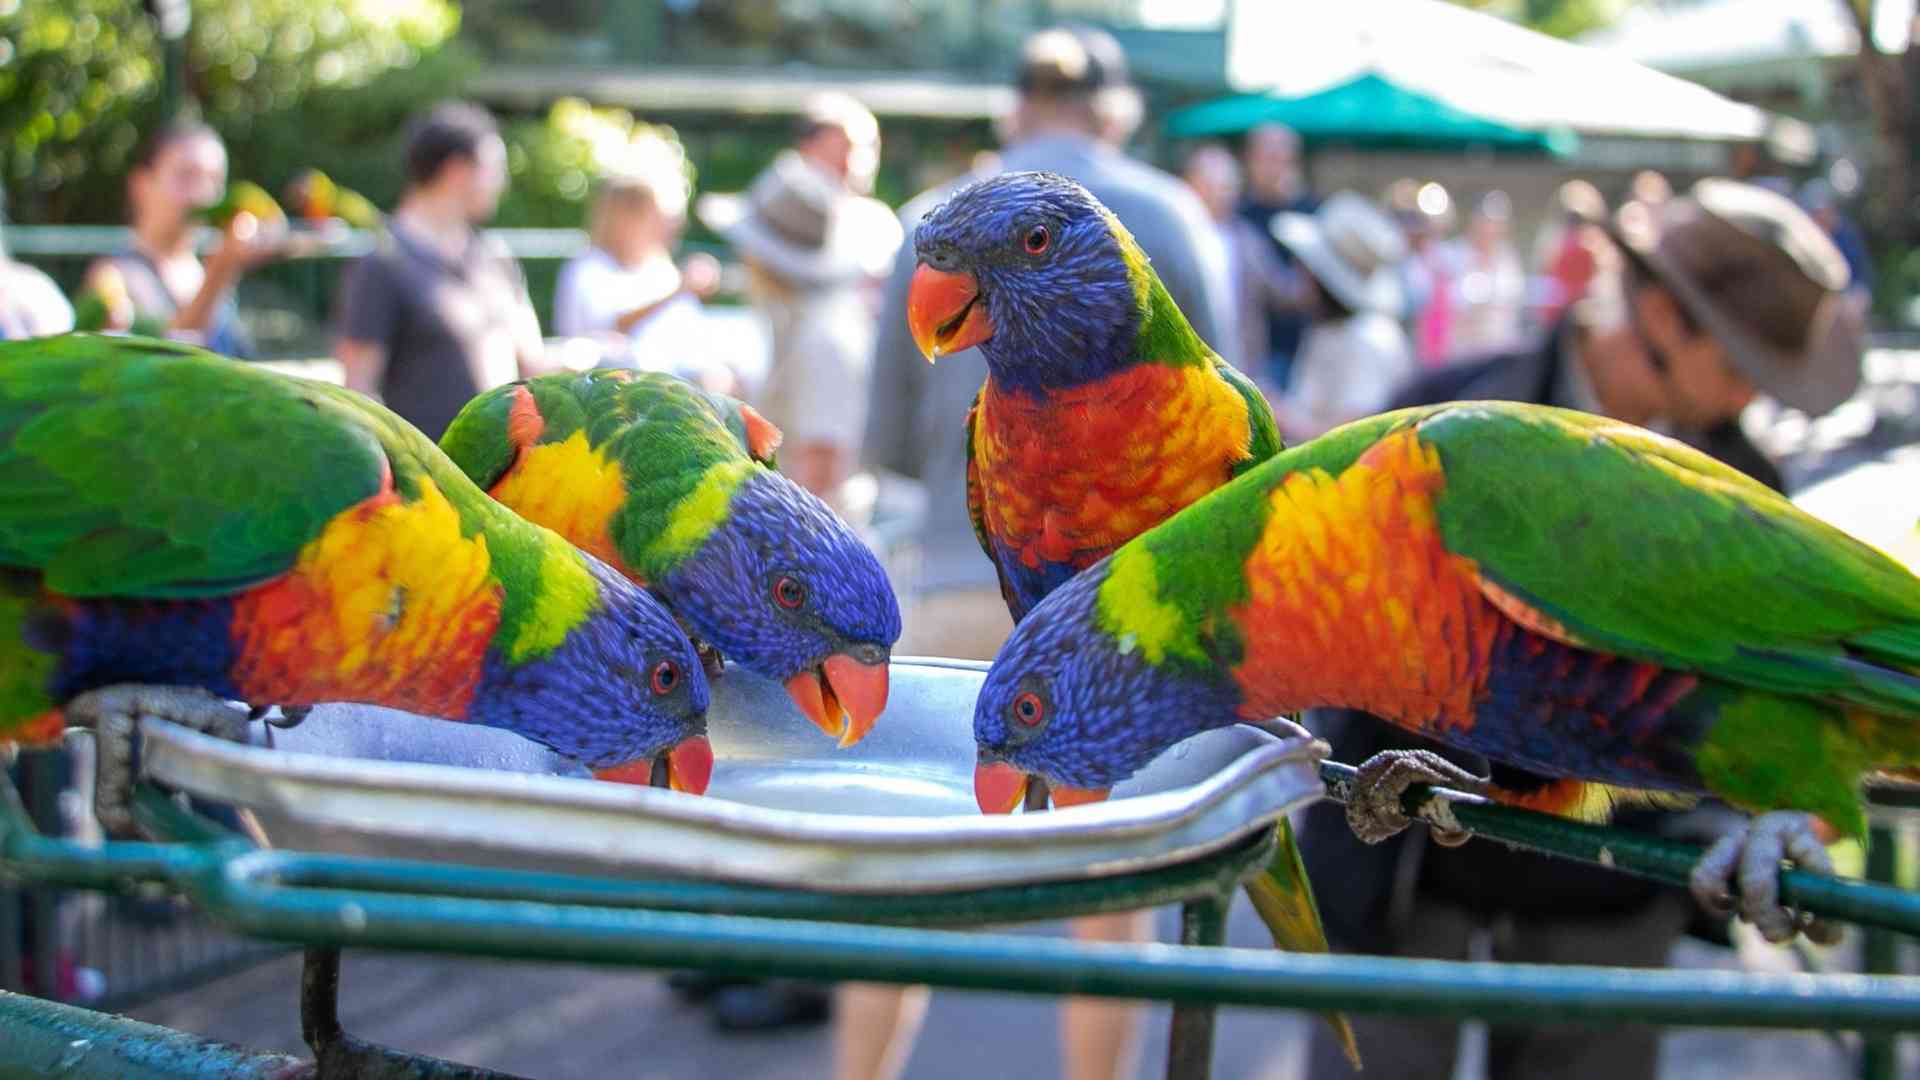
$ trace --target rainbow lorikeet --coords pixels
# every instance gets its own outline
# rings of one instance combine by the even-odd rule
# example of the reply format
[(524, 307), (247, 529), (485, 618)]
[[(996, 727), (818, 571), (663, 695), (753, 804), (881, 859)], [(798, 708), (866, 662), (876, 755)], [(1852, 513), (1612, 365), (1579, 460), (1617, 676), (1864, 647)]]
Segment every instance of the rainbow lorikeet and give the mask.
[(232, 730), (230, 700), (289, 706), (353, 701), (508, 729), (578, 760), (602, 777), (703, 791), (713, 762), (703, 731), (709, 690), (695, 652), (665, 607), (597, 560), (486, 498), (422, 435), (384, 408), (339, 387), (273, 374), (168, 341), (80, 334), (0, 344), (0, 740), (34, 744), (56, 737), (67, 724), (158, 714), (210, 730)]
[(669, 604), (697, 638), (748, 669), (783, 682), (802, 713), (846, 747), (866, 735), (886, 705), (890, 651), (902, 632), (898, 603), (879, 560), (844, 521), (773, 467), (781, 432), (747, 405), (667, 374), (604, 370), (542, 376), (497, 388), (469, 402), (442, 437), (442, 448), (472, 479), (513, 510), (562, 534), (650, 589)]
[(250, 181), (237, 180), (229, 183), (219, 201), (198, 211), (197, 215), (216, 228), (224, 228), (240, 212), (250, 213), (264, 226), (283, 225), (287, 220), (285, 211), (264, 188)]
[(1722, 907), (1736, 884), (1742, 910), (1771, 940), (1828, 930), (1778, 906), (1774, 880), (1782, 858), (1827, 869), (1809, 814), (1850, 836), (1863, 836), (1862, 775), (1920, 761), (1920, 580), (1882, 553), (1805, 514), (1764, 486), (1681, 444), (1613, 420), (1543, 406), (1467, 403), (1406, 410), (1356, 422), (1281, 454), (1118, 552), (1051, 596), (1017, 628), (977, 702), (975, 737), (988, 758), (1084, 788), (1105, 788), (1193, 732), (1288, 710), (1325, 706), (1360, 709), (1497, 763), (1490, 780), (1451, 775), (1408, 753), (1368, 762), (1379, 792), (1349, 810), (1364, 838), (1404, 826), (1396, 804), (1409, 779), (1473, 785), (1503, 802), (1596, 819), (1622, 800), (1671, 801), (1709, 793), (1763, 817), (1713, 847), (1694, 875), (1695, 895)]
[(286, 205), (302, 220), (315, 224), (337, 219), (354, 228), (369, 229), (377, 227), (382, 219), (378, 209), (366, 197), (351, 189), (343, 187), (321, 170), (309, 167), (295, 175), (283, 190)]
[[(1018, 623), (1049, 593), (1126, 542), (1281, 449), (1272, 411), (1256, 388), (1201, 340), (1171, 298), (1128, 229), (1084, 187), (1060, 175), (1027, 172), (1004, 174), (963, 189), (927, 216), (914, 233), (918, 265), (908, 295), (909, 327), (929, 359), (978, 345), (990, 372), (967, 417), (968, 503), (977, 538), (995, 567), (1010, 613)], [(1276, 859), (1248, 888), (1279, 943), (1294, 950), (1326, 951), (1325, 937), (1289, 822), (1281, 821)], [(1030, 789), (1026, 777), (989, 764), (977, 773), (976, 790), (983, 811), (1008, 813), (1024, 801), (1069, 805), (1106, 795), (1057, 775)]]

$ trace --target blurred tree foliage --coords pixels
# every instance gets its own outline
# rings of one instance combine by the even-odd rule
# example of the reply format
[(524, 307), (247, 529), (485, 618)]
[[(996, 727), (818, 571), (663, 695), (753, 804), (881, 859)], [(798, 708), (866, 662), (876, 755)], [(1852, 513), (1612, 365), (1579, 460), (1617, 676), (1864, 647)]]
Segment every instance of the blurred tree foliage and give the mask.
[(1464, 6), (1487, 12), (1556, 37), (1571, 38), (1609, 24), (1619, 17), (1636, 0), (1453, 0)]
[(512, 183), (497, 218), (500, 225), (574, 227), (583, 224), (583, 207), (596, 181), (622, 173), (644, 175), (659, 184), (671, 177), (679, 181), (678, 200), (685, 201), (696, 174), (677, 133), (670, 127), (639, 122), (625, 109), (592, 106), (578, 98), (563, 98), (552, 105), (545, 117), (512, 123), (505, 129)]
[[(397, 156), (390, 150), (406, 115), (426, 102), (454, 94), (471, 62), (463, 49), (448, 47), (460, 17), (453, 0), (194, 0), (185, 47), (187, 89), (201, 116), (227, 137), (234, 176), (252, 179), (275, 191), (298, 169), (313, 165), (386, 204), (398, 188)], [(0, 146), (13, 218), (49, 222), (104, 222), (122, 217), (122, 178), (141, 133), (162, 122), (162, 54), (152, 18), (137, 0), (0, 0)]]

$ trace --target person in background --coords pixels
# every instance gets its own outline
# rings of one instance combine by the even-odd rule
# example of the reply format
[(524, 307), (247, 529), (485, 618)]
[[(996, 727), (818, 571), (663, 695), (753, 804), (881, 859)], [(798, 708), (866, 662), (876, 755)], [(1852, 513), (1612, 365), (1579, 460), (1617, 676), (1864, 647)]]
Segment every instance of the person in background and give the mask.
[(1566, 309), (1583, 298), (1607, 251), (1607, 242), (1596, 222), (1606, 219), (1607, 210), (1604, 198), (1590, 182), (1576, 178), (1563, 183), (1555, 194), (1555, 216), (1542, 231), (1536, 246), (1540, 324), (1547, 327), (1557, 322)]
[(1623, 202), (1636, 202), (1652, 207), (1662, 206), (1674, 196), (1671, 183), (1661, 172), (1649, 169), (1636, 172), (1629, 182), (1627, 197)]
[(1340, 424), (1381, 411), (1392, 394), (1415, 373), (1415, 363), (1399, 319), (1404, 306), (1398, 267), (1407, 254), (1404, 239), (1394, 221), (1366, 198), (1348, 190), (1331, 195), (1314, 214), (1283, 213), (1274, 219), (1273, 234), (1288, 248), (1304, 273), (1311, 321), (1296, 361), (1292, 384), (1272, 405), (1283, 435), (1289, 443), (1313, 438)]
[(602, 180), (589, 210), (590, 249), (562, 266), (554, 297), (553, 332), (560, 337), (590, 339), (597, 348), (600, 366), (674, 372), (718, 393), (736, 392), (734, 370), (711, 355), (703, 336), (704, 313), (700, 302), (718, 289), (719, 265), (710, 255), (689, 256), (683, 269), (672, 258), (684, 227), (690, 187), (677, 155), (662, 155), (661, 159)]
[(1521, 340), (1527, 295), (1527, 279), (1524, 265), (1510, 238), (1511, 201), (1503, 191), (1485, 193), (1475, 206), (1464, 235), (1448, 245), (1452, 276), (1457, 285), (1449, 338), (1449, 362), (1480, 356), (1505, 348), (1511, 348)]
[(768, 378), (755, 404), (786, 435), (780, 453), (783, 471), (808, 490), (841, 509), (842, 486), (853, 470), (864, 426), (874, 327), (879, 317), (876, 285), (888, 270), (904, 236), (891, 210), (867, 196), (878, 158), (878, 123), (868, 109), (843, 94), (824, 94), (804, 105), (792, 146), (763, 171), (745, 195), (704, 195), (697, 210), (704, 222), (731, 244), (748, 268), (749, 296), (768, 323), (772, 355)]
[[(1818, 417), (1848, 398), (1859, 381), (1865, 327), (1844, 295), (1848, 280), (1844, 260), (1818, 227), (1790, 201), (1746, 183), (1711, 179), (1655, 208), (1630, 201), (1607, 226), (1618, 256), (1603, 262), (1587, 296), (1557, 323), (1541, 344), (1424, 376), (1391, 403), (1394, 408), (1457, 400), (1513, 400), (1574, 408), (1666, 430), (1777, 490), (1781, 473), (1742, 432), (1738, 416), (1756, 394), (1766, 393)], [(1490, 954), (1502, 962), (1661, 967), (1695, 911), (1686, 892), (1633, 877), (1475, 840), (1455, 850), (1436, 847), (1419, 827), (1370, 848), (1354, 838), (1338, 805), (1321, 804), (1306, 811), (1301, 848), (1314, 879), (1342, 882), (1342, 902), (1321, 908), (1335, 951), (1460, 960)], [(1494, 1027), (1486, 1050), (1488, 1079), (1642, 1080), (1655, 1076), (1660, 1032), (1655, 1028)], [(1454, 1075), (1460, 1028), (1450, 1020), (1357, 1015), (1353, 1021), (1371, 1073), (1411, 1080), (1443, 1080)], [(1432, 743), (1417, 743), (1361, 712), (1318, 711), (1308, 721), (1341, 761), (1362, 761), (1379, 750), (1419, 744), (1484, 775), (1486, 763)], [(1704, 821), (1642, 810), (1616, 816), (1628, 829), (1682, 833)], [(1316, 1029), (1307, 1067), (1311, 1076), (1344, 1075), (1339, 1045)]]
[(1826, 233), (1845, 259), (1851, 276), (1849, 293), (1864, 314), (1872, 305), (1873, 271), (1866, 241), (1860, 230), (1841, 210), (1836, 192), (1829, 181), (1817, 178), (1807, 182), (1800, 190), (1798, 200), (1801, 206)]
[[(1195, 148), (1187, 157), (1182, 176), (1208, 212), (1228, 256), (1228, 267), (1238, 335), (1236, 342), (1221, 343), (1221, 355), (1243, 371), (1266, 373), (1270, 354), (1268, 312), (1284, 307), (1301, 308), (1304, 302), (1301, 276), (1282, 265), (1275, 255), (1271, 239), (1237, 212), (1241, 188), (1240, 166), (1231, 152), (1218, 143), (1208, 143)], [(1279, 391), (1277, 387), (1266, 387), (1270, 397)]]
[[(0, 230), (0, 340), (47, 336), (74, 330), (74, 309), (52, 279), (39, 269), (14, 260), (9, 254), (4, 239), (4, 232)], [(4, 211), (4, 189), (0, 189), (0, 211)]]
[[(1121, 155), (1112, 137), (1137, 110), (1137, 92), (1128, 78), (1125, 54), (1109, 34), (1088, 28), (1053, 28), (1032, 34), (1023, 45), (1018, 69), (1016, 106), (1000, 128), (1007, 143), (991, 171), (1048, 170), (1080, 181), (1118, 217), (1147, 253), (1164, 284), (1202, 339), (1225, 353), (1235, 340), (1227, 254), (1201, 203), (1178, 179)], [(928, 365), (900, 316), (917, 260), (910, 244), (903, 246), (887, 282), (874, 358), (874, 378), (865, 449), (868, 464), (920, 481), (929, 505), (916, 537), (920, 563), (914, 580), (902, 586), (905, 633), (895, 653), (989, 659), (1012, 628), (992, 565), (981, 550), (966, 512), (964, 419), (987, 374), (978, 350), (965, 350)], [(928, 1001), (925, 988), (855, 985), (843, 987), (835, 1006), (835, 1075), (843, 1080), (898, 1077), (907, 1064)], [(1140, 1007), (1071, 997), (1061, 1009), (1062, 1075), (1071, 1080), (1104, 1080), (1129, 1074), (1137, 1051)], [(1075, 936), (1097, 940), (1142, 940), (1151, 933), (1151, 915), (1142, 911), (1075, 920)], [(900, 211), (907, 231), (959, 185), (991, 175), (983, 170), (953, 184), (923, 193)]]
[[(1301, 162), (1301, 140), (1295, 131), (1275, 122), (1252, 128), (1245, 137), (1244, 154), (1246, 185), (1239, 213), (1265, 238), (1284, 269), (1291, 269), (1293, 259), (1283, 246), (1273, 242), (1271, 232), (1273, 218), (1280, 213), (1312, 213), (1318, 203), (1306, 187)], [(1267, 305), (1269, 355), (1264, 366), (1248, 368), (1249, 373), (1264, 384), (1283, 389), (1288, 385), (1292, 368), (1309, 320), (1298, 304)]]
[(1444, 366), (1448, 354), (1454, 299), (1457, 290), (1446, 244), (1455, 223), (1452, 199), (1445, 187), (1434, 181), (1420, 183), (1408, 177), (1389, 187), (1388, 206), (1400, 228), (1409, 254), (1398, 264), (1404, 295), (1404, 317), (1417, 360), (1426, 368)]
[(358, 261), (344, 278), (337, 312), (335, 356), (344, 367), (346, 386), (376, 397), (436, 441), (466, 401), (488, 388), (546, 370), (540, 330), (520, 267), (503, 246), (481, 234), (479, 227), (492, 218), (508, 182), (505, 146), (491, 115), (476, 105), (448, 102), (414, 119), (404, 142), (407, 185), (376, 250)]
[(148, 135), (135, 152), (126, 181), (131, 240), (129, 250), (95, 261), (84, 276), (82, 292), (96, 297), (105, 308), (103, 330), (149, 329), (235, 357), (251, 357), (254, 351), (240, 323), (234, 290), (244, 273), (273, 255), (285, 236), (243, 210), (228, 220), (215, 248), (203, 264), (196, 250), (196, 213), (220, 202), (227, 185), (227, 153), (219, 136), (203, 123), (174, 122)]

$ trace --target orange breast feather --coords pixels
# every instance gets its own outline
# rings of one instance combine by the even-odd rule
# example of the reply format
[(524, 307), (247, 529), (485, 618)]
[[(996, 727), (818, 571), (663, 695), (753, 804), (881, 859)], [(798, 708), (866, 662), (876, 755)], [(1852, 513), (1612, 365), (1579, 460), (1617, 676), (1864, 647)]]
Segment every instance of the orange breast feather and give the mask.
[(1266, 529), (1243, 567), (1249, 586), (1248, 602), (1230, 613), (1245, 638), (1246, 660), (1236, 671), (1249, 716), (1265, 717), (1320, 705), (1350, 707), (1437, 731), (1471, 728), (1475, 696), (1483, 686), (1494, 636), (1506, 618), (1483, 594), (1473, 561), (1447, 552), (1439, 533), (1432, 500), (1446, 482), (1436, 453), (1409, 430), (1382, 440), (1336, 478), (1318, 469), (1295, 472), (1270, 493), (1272, 509)]
[(1245, 400), (1208, 368), (1140, 365), (1091, 385), (1049, 394), (1045, 400), (999, 390), (990, 382), (981, 397), (973, 447), (988, 532), (1030, 569), (1049, 562), (1087, 566), (1225, 482), (1249, 453), (1250, 431)]

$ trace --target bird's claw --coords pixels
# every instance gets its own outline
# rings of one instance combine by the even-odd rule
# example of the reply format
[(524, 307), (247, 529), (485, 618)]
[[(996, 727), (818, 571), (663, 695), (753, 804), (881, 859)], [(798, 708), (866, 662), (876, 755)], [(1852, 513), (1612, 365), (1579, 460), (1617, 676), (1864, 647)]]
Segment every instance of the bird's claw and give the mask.
[[(1374, 755), (1359, 765), (1346, 806), (1347, 823), (1362, 842), (1377, 844), (1399, 833), (1412, 823), (1403, 806), (1404, 793), (1412, 784), (1427, 784), (1475, 793), (1483, 793), (1488, 783), (1438, 754), (1424, 750), (1386, 750)], [(1451, 848), (1464, 843), (1471, 837), (1471, 832), (1429, 825), (1433, 841)]]
[(139, 836), (131, 809), (133, 784), (136, 780), (138, 719), (149, 716), (232, 741), (246, 741), (248, 712), (198, 688), (145, 685), (117, 685), (81, 694), (65, 705), (63, 711), (68, 724), (92, 729), (95, 735), (98, 760), (93, 807), (104, 831), (116, 838)]
[(1779, 903), (1779, 874), (1783, 861), (1815, 873), (1831, 873), (1833, 863), (1815, 831), (1812, 816), (1802, 812), (1778, 811), (1762, 815), (1719, 838), (1697, 862), (1690, 876), (1690, 890), (1698, 903), (1716, 915), (1736, 914), (1753, 924), (1765, 941), (1782, 944), (1800, 932), (1819, 945), (1837, 944), (1844, 931), (1836, 924)]

